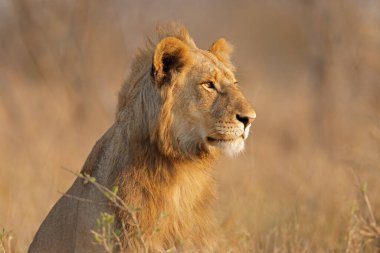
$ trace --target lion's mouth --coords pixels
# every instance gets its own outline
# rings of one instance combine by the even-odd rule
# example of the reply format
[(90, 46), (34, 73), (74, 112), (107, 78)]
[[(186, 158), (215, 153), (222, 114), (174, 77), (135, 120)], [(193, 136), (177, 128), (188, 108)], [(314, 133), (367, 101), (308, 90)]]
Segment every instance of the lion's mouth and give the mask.
[(217, 148), (215, 149), (219, 150), (226, 155), (231, 157), (241, 152), (244, 148), (244, 140), (243, 136), (232, 138), (228, 136), (230, 138), (223, 137), (225, 136), (219, 137), (212, 137), (208, 136), (206, 139), (207, 145), (209, 147), (212, 149)]
[(218, 139), (220, 138), (207, 137), (207, 141), (212, 144), (223, 142), (225, 143), (228, 142), (232, 142), (237, 140), (243, 137), (233, 138), (222, 138)]

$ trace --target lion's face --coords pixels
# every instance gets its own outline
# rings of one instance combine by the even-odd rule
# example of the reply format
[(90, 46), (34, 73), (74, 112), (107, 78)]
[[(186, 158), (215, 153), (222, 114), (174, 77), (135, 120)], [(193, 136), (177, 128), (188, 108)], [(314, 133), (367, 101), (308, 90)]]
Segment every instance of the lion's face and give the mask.
[(233, 72), (233, 67), (229, 60), (229, 46), (225, 40), (221, 39), (214, 43), (209, 51), (190, 47), (176, 38), (170, 37), (161, 41), (157, 46), (154, 59), (155, 72), (154, 76), (159, 87), (164, 94), (171, 93), (165, 99), (171, 101), (170, 131), (173, 145), (180, 149), (182, 153), (191, 154), (204, 152), (213, 153), (220, 151), (229, 155), (234, 155), (244, 150), (244, 142), (248, 136), (250, 127), (256, 116), (255, 112), (242, 93)]
[(238, 82), (235, 77), (232, 71), (224, 64), (212, 53), (208, 51), (198, 50), (192, 53), (192, 65), (184, 78), (182, 84), (178, 83), (173, 92), (177, 99), (173, 109), (175, 121), (175, 134), (179, 140), (184, 142), (184, 148), (187, 145), (202, 147), (206, 151), (212, 152), (219, 150), (228, 155), (234, 155), (240, 152), (244, 149), (244, 142), (248, 137), (251, 124), (256, 116), (255, 112), (243, 95), (239, 88)]

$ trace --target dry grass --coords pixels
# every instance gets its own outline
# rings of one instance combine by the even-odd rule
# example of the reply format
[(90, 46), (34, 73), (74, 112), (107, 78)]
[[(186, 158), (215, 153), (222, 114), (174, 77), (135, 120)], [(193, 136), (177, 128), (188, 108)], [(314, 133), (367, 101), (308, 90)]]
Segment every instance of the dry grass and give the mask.
[(246, 95), (255, 106), (258, 116), (249, 139), (246, 152), (236, 159), (222, 159), (217, 166), (216, 172), (219, 184), (218, 216), (224, 227), (222, 252), (379, 252), (380, 192), (380, 31), (379, 2), (367, 0), (358, 2), (353, 0), (291, 1), (197, 1), (190, 4), (170, 1), (129, 3), (121, 1), (59, 1), (1, 0), (0, 5), (0, 227), (13, 232), (1, 235), (0, 251), (25, 252), (42, 220), (55, 202), (74, 180), (74, 176), (60, 167), (65, 167), (75, 171), (79, 170), (96, 139), (112, 124), (116, 103), (116, 93), (125, 77), (128, 65), (138, 45), (142, 45), (145, 34), (151, 34), (156, 22), (175, 19), (186, 23), (200, 47), (206, 48), (221, 35), (230, 39), (236, 48), (234, 60), (238, 68), (238, 78)]

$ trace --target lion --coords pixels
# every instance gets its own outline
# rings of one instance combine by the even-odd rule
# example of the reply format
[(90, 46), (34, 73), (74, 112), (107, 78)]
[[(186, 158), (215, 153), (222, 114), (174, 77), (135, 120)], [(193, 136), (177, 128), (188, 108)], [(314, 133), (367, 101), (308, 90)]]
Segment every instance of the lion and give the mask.
[(119, 197), (131, 206), (140, 208), (136, 215), (141, 229), (147, 232), (157, 226), (157, 221), (162, 214), (168, 215), (158, 223), (159, 231), (146, 238), (143, 247), (132, 237), (131, 214), (109, 204), (109, 200), (91, 184), (83, 182), (83, 178), (78, 177), (64, 196), (57, 202), (43, 222), (29, 248), (29, 253), (104, 252), (104, 248), (94, 243), (92, 230), (96, 230), (96, 221), (101, 212), (107, 212), (115, 215), (117, 225), (126, 224), (122, 236), (126, 252), (161, 252), (170, 249), (180, 252), (215, 252), (217, 244), (218, 225), (214, 214), (215, 186), (213, 174), (213, 164), (222, 153), (233, 157), (242, 151), (251, 125), (256, 117), (255, 111), (242, 93), (235, 75), (235, 69), (229, 58), (233, 47), (223, 38), (213, 43), (209, 50), (199, 49), (184, 26), (176, 24), (158, 29), (157, 42), (148, 41), (147, 46), (140, 50), (132, 63), (130, 73), (118, 96), (118, 106), (114, 123), (95, 145), (82, 168), (81, 173), (96, 178), (96, 182), (110, 188), (117, 185)]

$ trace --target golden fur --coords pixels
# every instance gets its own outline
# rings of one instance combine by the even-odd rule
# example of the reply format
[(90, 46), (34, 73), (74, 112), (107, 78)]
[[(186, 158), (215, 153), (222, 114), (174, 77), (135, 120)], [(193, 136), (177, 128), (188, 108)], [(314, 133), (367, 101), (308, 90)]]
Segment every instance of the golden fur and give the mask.
[[(249, 131), (249, 127), (255, 117), (255, 113), (238, 88), (229, 55), (231, 48), (225, 40), (221, 39), (214, 43), (208, 51), (199, 49), (183, 26), (173, 25), (159, 30), (157, 43), (151, 42), (139, 52), (132, 64), (129, 77), (119, 94), (119, 100), (115, 123), (96, 144), (83, 167), (82, 172), (97, 178), (97, 182), (109, 187), (119, 185), (118, 195), (128, 204), (142, 209), (136, 214), (141, 226), (150, 236), (145, 239), (149, 252), (160, 252), (170, 248), (185, 252), (214, 252), (216, 245), (216, 225), (212, 205), (215, 196), (212, 164), (221, 152), (233, 155), (242, 150)], [(29, 252), (103, 252), (101, 248), (91, 243), (92, 236), (90, 230), (95, 228), (95, 222), (101, 210), (116, 214), (118, 225), (123, 223), (128, 224), (131, 218), (129, 214), (116, 208), (100, 204), (108, 202), (91, 184), (84, 184), (78, 179), (69, 190), (68, 194), (92, 200), (98, 204), (79, 201), (71, 198), (62, 197), (49, 214), (36, 235)], [(137, 252), (142, 250), (138, 242), (134, 242), (134, 238), (124, 234), (124, 242), (127, 252)], [(151, 231), (162, 213), (168, 216), (160, 221), (158, 234)]]

